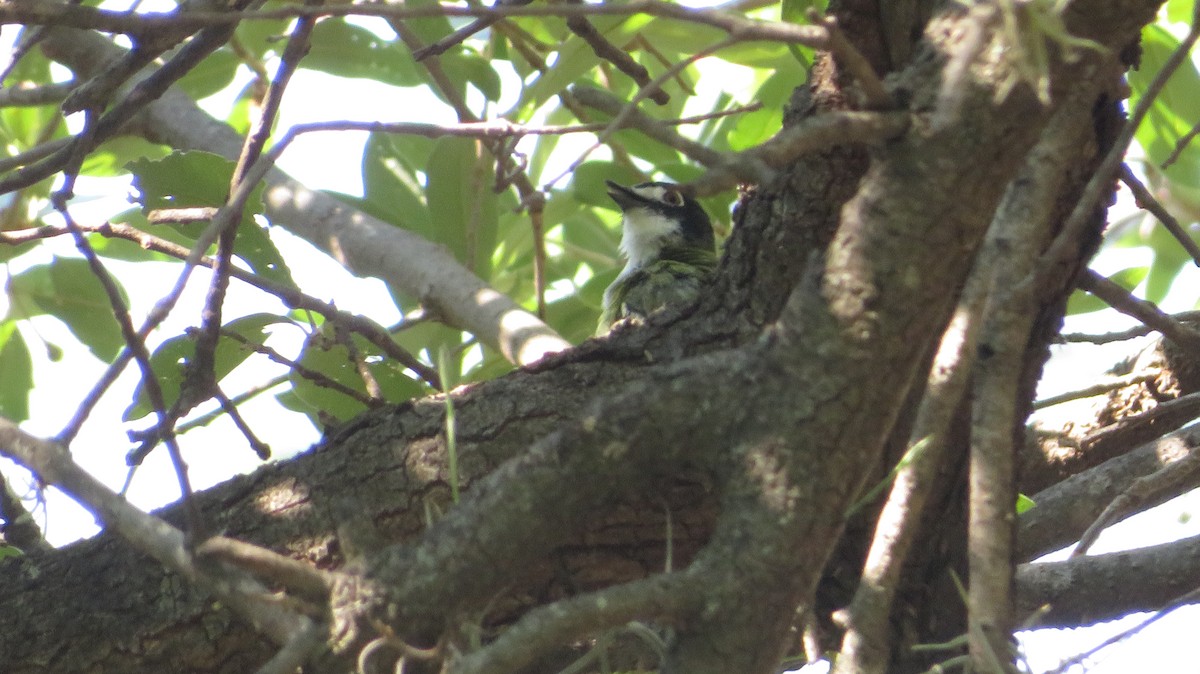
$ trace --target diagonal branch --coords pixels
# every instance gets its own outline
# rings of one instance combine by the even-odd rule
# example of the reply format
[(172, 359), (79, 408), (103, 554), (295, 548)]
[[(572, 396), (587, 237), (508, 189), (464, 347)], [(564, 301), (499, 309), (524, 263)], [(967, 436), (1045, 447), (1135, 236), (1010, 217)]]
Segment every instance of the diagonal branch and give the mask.
[(255, 626), (266, 636), (279, 644), (287, 644), (293, 635), (305, 629), (312, 622), (308, 619), (286, 610), (273, 601), (271, 592), (252, 578), (226, 567), (211, 568), (200, 565), (187, 548), (183, 533), (160, 519), (144, 513), (110, 490), (76, 464), (62, 445), (35, 437), (22, 431), (8, 419), (0, 418), (0, 453), (27, 468), (48, 484), (54, 485), (92, 512), (105, 526), (117, 532), (133, 546), (213, 595)]

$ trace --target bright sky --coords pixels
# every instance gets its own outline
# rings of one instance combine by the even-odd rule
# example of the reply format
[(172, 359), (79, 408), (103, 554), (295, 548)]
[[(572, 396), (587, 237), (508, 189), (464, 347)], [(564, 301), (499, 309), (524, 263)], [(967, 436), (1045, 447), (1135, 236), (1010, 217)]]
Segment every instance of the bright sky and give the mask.
[[(301, 69), (290, 85), (278, 129), (305, 122), (343, 119), (436, 121), (441, 104), (431, 99), (414, 106), (414, 92), (367, 81), (350, 81)], [(82, 349), (74, 348), (75, 340), (58, 322), (43, 316), (22, 331), (32, 346), (37, 386), (31, 398), (31, 419), (21, 427), (37, 435), (51, 436), (59, 432), (84, 394), (105, 368)], [(385, 325), (399, 318), (382, 282), (354, 278), (323, 254), (306, 253), (310, 246), (273, 227), (272, 236), (291, 263), (303, 290), (347, 310), (368, 315)], [(294, 143), (283, 156), (281, 167), (311, 187), (361, 195), (359, 164), (366, 133), (343, 132), (335, 134), (310, 134)], [(136, 369), (130, 367), (98, 408), (73, 446), (77, 460), (112, 488), (119, 489), (128, 475), (123, 458), (129, 448), (121, 418), (136, 383)], [(1192, 671), (1196, 665), (1174, 661), (1182, 652), (1200, 612), (1193, 608), (1178, 611), (1126, 644), (1105, 650), (1089, 661), (1086, 671), (1101, 674), (1135, 671)], [(189, 432), (180, 439), (194, 485), (198, 490), (221, 482), (236, 473), (253, 470), (260, 463), (224, 417), (209, 427)], [(1093, 553), (1138, 547), (1200, 533), (1200, 518), (1191, 517), (1200, 507), (1200, 494), (1192, 493), (1109, 529), (1100, 538)], [(1055, 668), (1059, 659), (1087, 649), (1142, 618), (1134, 615), (1124, 620), (1079, 630), (1045, 630), (1021, 635), (1033, 672)], [(292, 456), (320, 438), (305, 417), (280, 409), (265, 395), (244, 410), (256, 433), (273, 447), (276, 459)], [(1123, 347), (1082, 347), (1053, 361), (1047, 380), (1056, 388), (1043, 394), (1078, 388), (1098, 378)], [(138, 472), (127, 495), (133, 503), (148, 510), (177, 500), (179, 491), (164, 451), (155, 451)], [(48, 513), (39, 512), (49, 540), (58, 546), (97, 531), (89, 514), (53, 491), (48, 497)], [(78, 193), (102, 195), (72, 210), (78, 220), (95, 223), (125, 204), (129, 184), (114, 180), (81, 180)], [(136, 316), (159, 298), (154, 292), (163, 286), (162, 274), (175, 274), (172, 267), (113, 263), (130, 294)], [(207, 281), (206, 273), (198, 269), (183, 300), (160, 333), (169, 336), (196, 322)], [(1171, 312), (1195, 308), (1200, 271), (1190, 266), (1163, 308)], [(1104, 332), (1131, 324), (1128, 319), (1106, 312), (1068, 319), (1068, 331)], [(230, 316), (262, 310), (264, 295), (234, 283), (226, 310)], [(223, 383), (227, 392), (236, 393), (281, 371), (265, 364), (237, 373)], [(1136, 249), (1107, 253), (1094, 266), (1103, 273), (1129, 267), (1149, 252)], [(302, 335), (292, 328), (273, 334), (272, 346), (294, 354)], [(62, 361), (52, 363), (36, 346), (42, 340), (64, 346)], [(1, 459), (0, 470), (19, 490), (28, 475)], [(222, 110), (244, 80), (207, 102), (213, 110)], [(14, 264), (10, 272), (50, 260), (49, 251)], [(73, 246), (64, 238), (52, 247), (55, 254), (74, 255)], [(342, 102), (372, 100), (371, 110), (345, 109)], [(4, 31), (0, 53), (8, 54), (13, 31)], [(254, 423), (269, 409), (270, 427)], [(413, 111), (426, 111), (426, 119), (413, 119)], [(727, 83), (732, 79), (720, 77), (706, 80)], [(268, 299), (267, 311), (279, 306)], [(145, 428), (146, 420), (132, 426)]]

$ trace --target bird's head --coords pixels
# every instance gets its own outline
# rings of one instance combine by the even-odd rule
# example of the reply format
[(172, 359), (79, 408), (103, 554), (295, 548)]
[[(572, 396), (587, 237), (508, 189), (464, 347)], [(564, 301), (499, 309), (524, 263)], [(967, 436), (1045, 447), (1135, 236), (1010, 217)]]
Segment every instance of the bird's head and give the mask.
[(616, 202), (623, 212), (623, 230), (621, 248), (627, 259), (630, 269), (636, 269), (659, 259), (666, 249), (701, 249), (711, 253), (715, 246), (715, 237), (710, 219), (700, 204), (679, 185), (663, 182), (645, 182), (629, 187), (606, 180), (610, 197)]

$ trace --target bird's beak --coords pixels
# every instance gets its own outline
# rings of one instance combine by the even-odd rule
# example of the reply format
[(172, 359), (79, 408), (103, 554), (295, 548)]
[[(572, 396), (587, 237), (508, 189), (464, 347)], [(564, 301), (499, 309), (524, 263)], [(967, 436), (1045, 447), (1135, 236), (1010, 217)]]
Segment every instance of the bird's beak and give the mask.
[(621, 185), (610, 180), (605, 181), (608, 188), (607, 193), (618, 205), (623, 211), (633, 206), (645, 203), (645, 198), (640, 195), (631, 188)]

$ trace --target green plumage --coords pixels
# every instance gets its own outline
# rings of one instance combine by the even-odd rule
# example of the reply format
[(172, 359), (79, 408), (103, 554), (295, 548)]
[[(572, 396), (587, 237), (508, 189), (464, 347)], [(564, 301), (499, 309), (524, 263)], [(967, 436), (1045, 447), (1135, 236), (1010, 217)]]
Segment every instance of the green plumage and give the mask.
[(677, 186), (667, 183), (645, 183), (627, 188), (609, 181), (609, 193), (624, 211), (622, 247), (628, 262), (626, 267), (606, 292), (603, 310), (597, 329), (597, 335), (606, 333), (616, 321), (626, 318), (644, 319), (661, 310), (684, 307), (699, 299), (718, 264), (710, 219), (697, 202), (684, 194)]
[(635, 271), (618, 283), (614, 283), (598, 326), (598, 333), (603, 334), (619, 319), (631, 317), (643, 319), (664, 308), (685, 306), (698, 299), (716, 267), (717, 258), (711, 251), (693, 250), (686, 253), (690, 260), (661, 259)]

